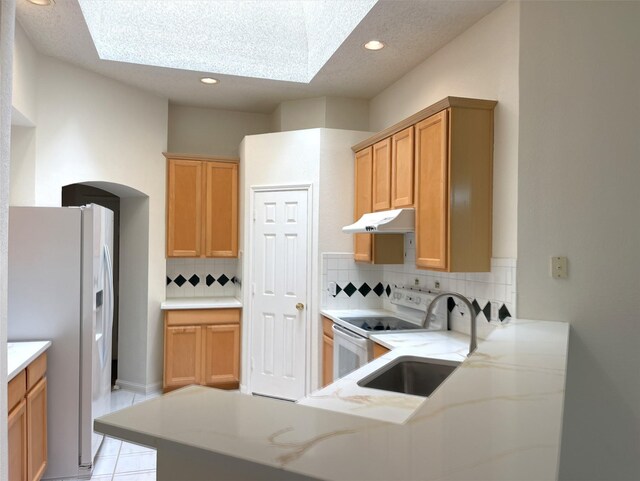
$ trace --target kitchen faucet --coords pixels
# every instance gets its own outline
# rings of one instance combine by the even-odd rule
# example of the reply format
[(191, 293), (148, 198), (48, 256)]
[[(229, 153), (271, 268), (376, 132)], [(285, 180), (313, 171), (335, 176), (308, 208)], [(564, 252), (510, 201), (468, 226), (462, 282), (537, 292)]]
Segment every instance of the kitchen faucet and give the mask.
[(472, 305), (464, 295), (454, 292), (443, 292), (433, 298), (428, 307), (423, 323), (423, 327), (428, 328), (430, 323), (430, 319), (436, 304), (441, 298), (448, 297), (457, 298), (465, 304), (470, 314), (471, 328), (471, 336), (468, 356), (477, 348), (476, 318), (476, 316)]

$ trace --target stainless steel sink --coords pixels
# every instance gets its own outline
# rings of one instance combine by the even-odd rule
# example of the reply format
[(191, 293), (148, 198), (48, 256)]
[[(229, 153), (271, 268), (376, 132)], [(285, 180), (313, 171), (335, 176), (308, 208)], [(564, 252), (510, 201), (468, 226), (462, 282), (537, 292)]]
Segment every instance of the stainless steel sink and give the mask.
[(409, 356), (402, 356), (397, 358), (358, 382), (358, 386), (427, 397), (430, 396), (437, 387), (444, 382), (449, 375), (459, 366), (460, 362)]

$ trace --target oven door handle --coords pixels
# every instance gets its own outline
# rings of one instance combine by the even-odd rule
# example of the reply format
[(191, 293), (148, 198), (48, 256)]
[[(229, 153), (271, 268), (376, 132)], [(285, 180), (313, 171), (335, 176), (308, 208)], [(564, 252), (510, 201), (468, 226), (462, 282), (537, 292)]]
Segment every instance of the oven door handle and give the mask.
[(349, 338), (349, 341), (361, 346), (367, 346), (368, 339), (356, 334), (355, 334), (348, 330), (334, 323), (332, 329), (335, 335), (341, 336)]

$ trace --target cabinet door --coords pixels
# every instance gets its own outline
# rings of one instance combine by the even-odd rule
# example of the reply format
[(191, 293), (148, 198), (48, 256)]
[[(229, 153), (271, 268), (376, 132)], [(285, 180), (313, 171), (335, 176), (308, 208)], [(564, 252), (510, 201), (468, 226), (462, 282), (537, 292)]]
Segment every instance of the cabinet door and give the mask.
[(322, 380), (322, 385), (325, 386), (333, 382), (333, 339), (324, 334), (323, 335), (323, 357)]
[(206, 174), (206, 194), (205, 219), (204, 223), (205, 229), (205, 257), (237, 257), (238, 247), (238, 164), (229, 162), (205, 162)]
[(413, 126), (394, 134), (392, 138), (392, 163), (391, 186), (391, 200), (392, 208), (399, 208), (412, 207), (414, 203), (414, 137)]
[(9, 413), (8, 420), (8, 463), (9, 481), (27, 481), (27, 421), (26, 402), (24, 399)]
[(202, 167), (202, 162), (198, 161), (168, 159), (167, 196), (167, 257), (197, 257), (201, 255), (202, 234), (201, 230), (202, 214), (202, 190), (203, 186)]
[(391, 208), (391, 193), (390, 189), (391, 183), (391, 139), (387, 138), (373, 145), (373, 211), (387, 210)]
[(27, 437), (28, 443), (27, 451), (28, 457), (28, 481), (36, 481), (40, 479), (44, 473), (47, 463), (47, 378), (43, 377), (28, 393), (26, 398), (27, 408), (27, 429), (28, 433)]
[(373, 358), (375, 359), (391, 351), (387, 348), (381, 345), (374, 342), (373, 347)]
[(237, 323), (233, 325), (211, 325), (203, 327), (205, 331), (204, 350), (204, 380), (205, 384), (214, 386), (219, 385), (224, 385), (224, 387), (237, 387), (239, 380), (240, 338), (240, 327)]
[[(372, 211), (372, 148), (369, 147), (355, 154), (355, 184), (354, 215), (356, 221), (363, 215)], [(354, 261), (367, 262), (372, 262), (372, 234), (354, 234)]]
[(164, 377), (164, 388), (171, 388), (184, 386), (192, 384), (200, 384), (201, 380), (201, 351), (202, 347), (201, 330), (200, 326), (186, 326), (174, 327), (168, 326), (165, 330)]
[(416, 160), (417, 176), (416, 231), (416, 265), (423, 268), (440, 269), (446, 270), (448, 266), (448, 201), (449, 197), (448, 168), (448, 112), (445, 110), (426, 119), (416, 125)]

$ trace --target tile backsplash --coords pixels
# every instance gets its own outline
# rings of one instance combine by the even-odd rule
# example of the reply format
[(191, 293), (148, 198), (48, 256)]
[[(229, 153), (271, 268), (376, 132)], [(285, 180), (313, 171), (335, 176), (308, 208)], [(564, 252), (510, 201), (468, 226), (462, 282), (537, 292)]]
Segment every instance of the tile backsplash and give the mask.
[[(405, 263), (401, 265), (372, 265), (353, 262), (353, 253), (322, 253), (322, 307), (331, 309), (382, 308), (394, 310), (389, 299), (387, 287), (401, 286), (459, 292), (472, 301), (478, 321), (501, 320), (515, 315), (516, 304), (516, 258), (492, 258), (491, 263), (491, 272), (481, 273), (446, 273), (416, 269), (415, 262), (414, 233), (405, 234)], [(468, 324), (458, 308), (449, 301), (451, 328), (465, 333), (469, 329)], [(337, 296), (329, 294), (329, 285), (333, 281), (337, 286)]]
[(199, 259), (187, 258), (183, 259), (171, 258), (167, 260), (166, 271), (166, 298), (185, 297), (211, 297), (230, 296), (235, 297), (239, 294), (240, 284), (237, 275), (238, 259)]

